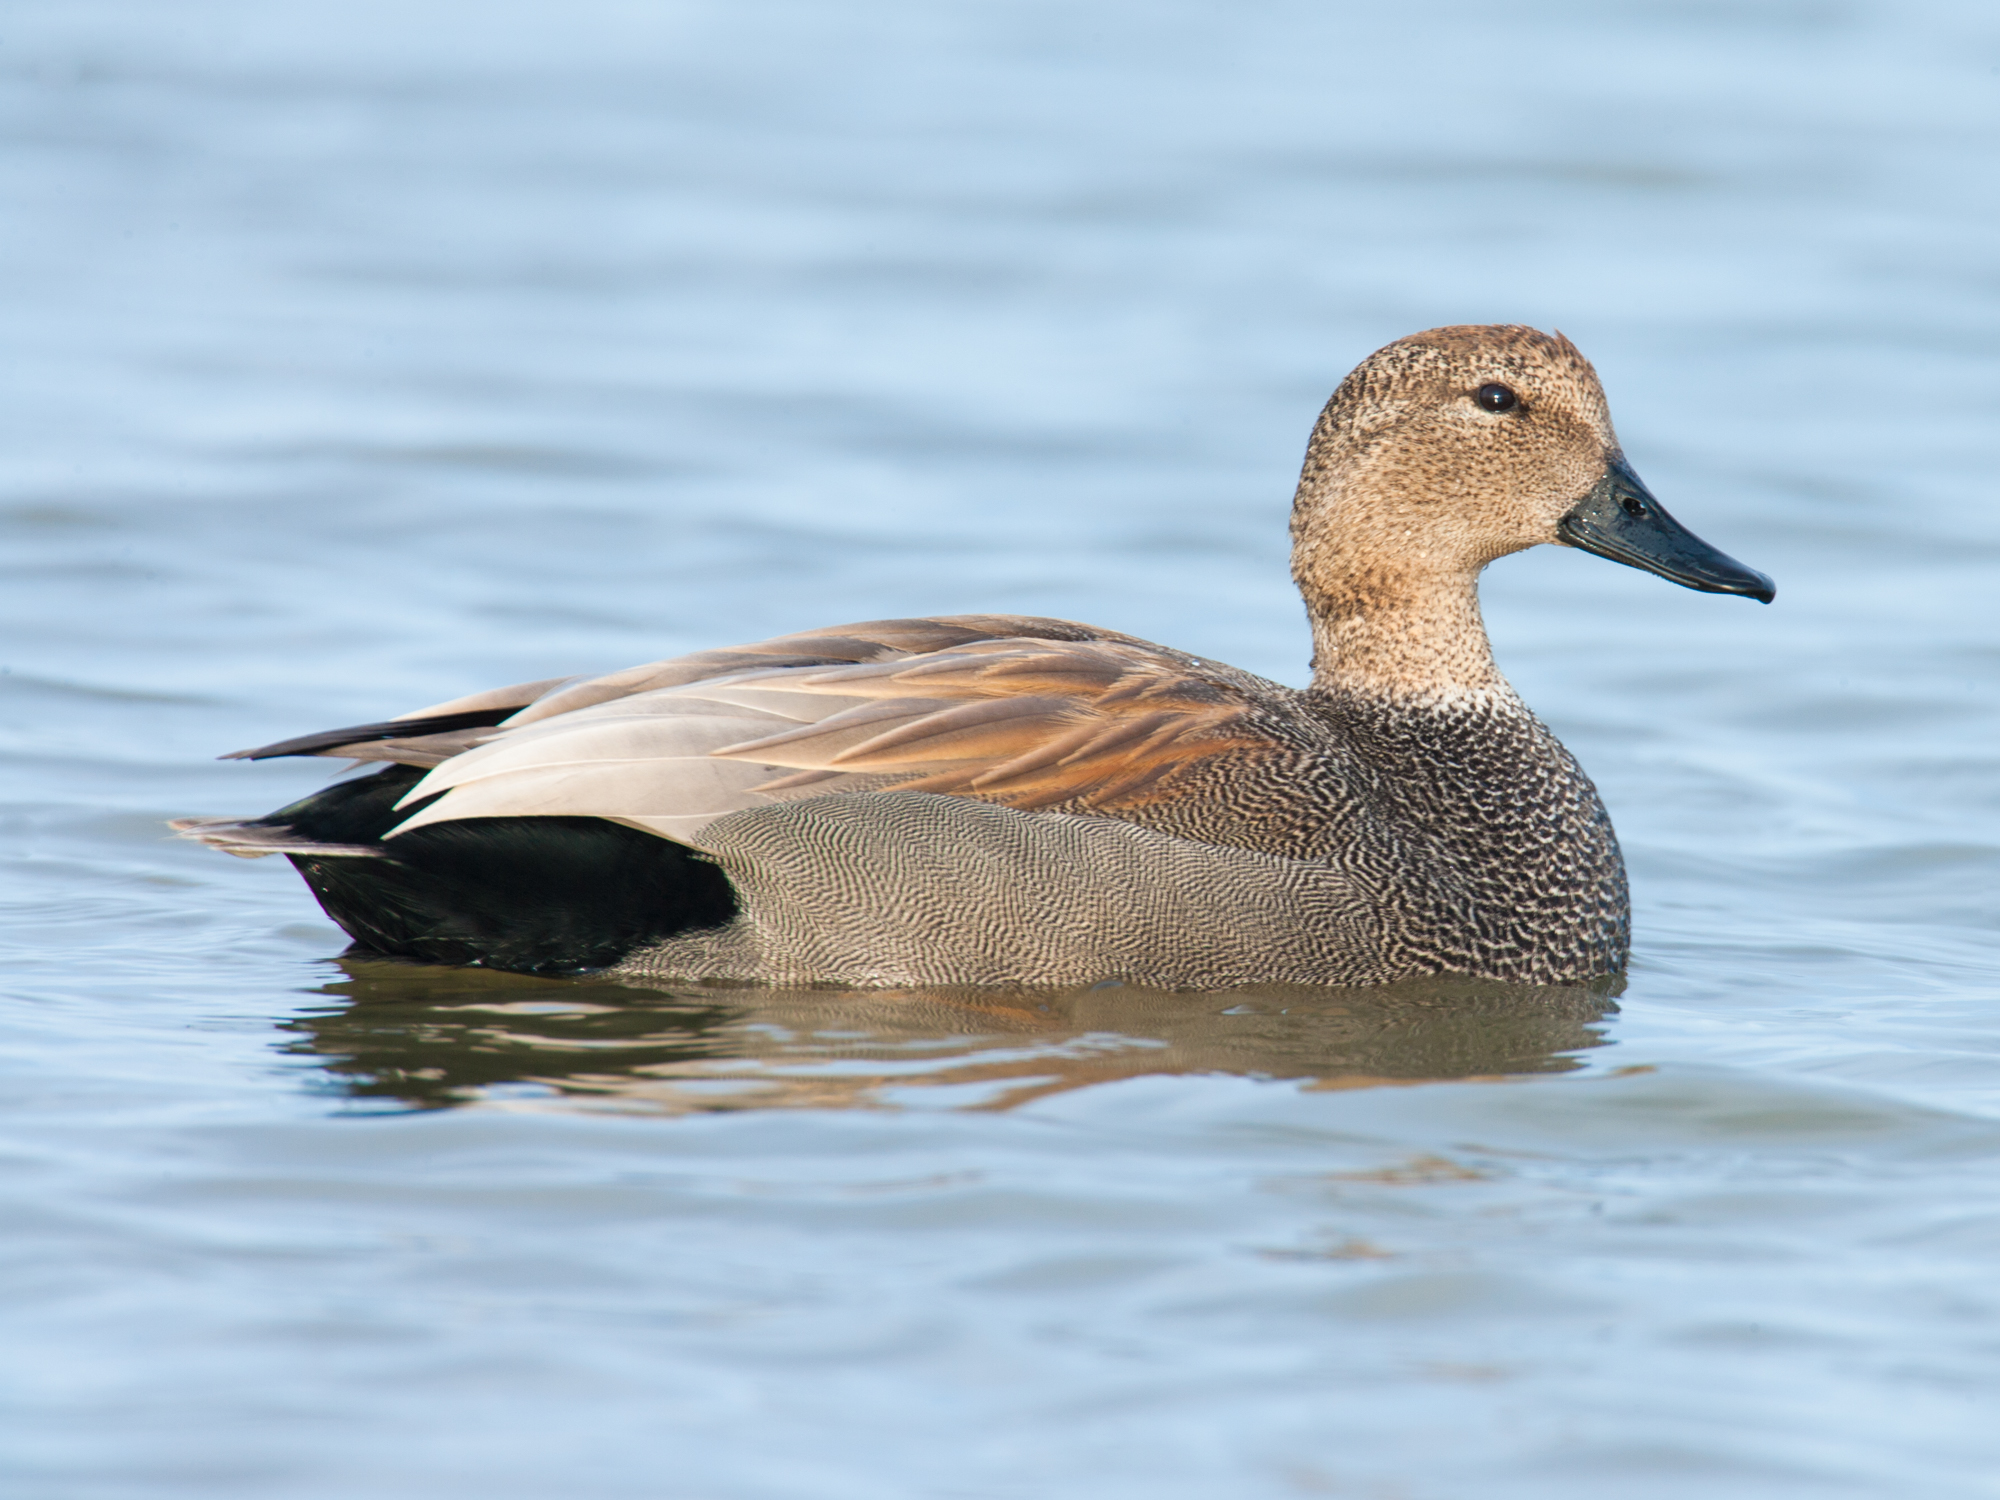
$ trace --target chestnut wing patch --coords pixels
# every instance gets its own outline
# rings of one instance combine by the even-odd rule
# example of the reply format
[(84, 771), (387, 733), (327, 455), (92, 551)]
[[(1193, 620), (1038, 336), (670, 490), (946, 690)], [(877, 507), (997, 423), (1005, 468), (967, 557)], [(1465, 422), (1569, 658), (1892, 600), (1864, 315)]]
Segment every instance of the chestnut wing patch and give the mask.
[(1210, 756), (1258, 756), (1278, 748), (1249, 722), (1251, 704), (1237, 689), (1207, 678), (1191, 660), (1127, 639), (1068, 641), (1014, 639), (980, 641), (913, 659), (788, 674), (789, 691), (859, 701), (812, 723), (716, 750), (718, 757), (797, 767), (798, 774), (768, 782), (760, 790), (783, 791), (832, 776), (893, 775), (903, 788), (966, 796), (1028, 810), (1066, 805), (1103, 812), (1142, 804), (1163, 795), (1175, 772)]
[(689, 656), (563, 685), (431, 766), (402, 805), (436, 797), (395, 830), (472, 817), (595, 815), (692, 844), (710, 822), (733, 811), (802, 798), (896, 787), (979, 799), (1026, 810), (1054, 808), (1114, 815), (1169, 794), (1177, 772), (1213, 756), (1259, 757), (1279, 747), (1254, 726), (1255, 692), (1223, 669), (1126, 637), (1062, 621), (1009, 617), (872, 622)]

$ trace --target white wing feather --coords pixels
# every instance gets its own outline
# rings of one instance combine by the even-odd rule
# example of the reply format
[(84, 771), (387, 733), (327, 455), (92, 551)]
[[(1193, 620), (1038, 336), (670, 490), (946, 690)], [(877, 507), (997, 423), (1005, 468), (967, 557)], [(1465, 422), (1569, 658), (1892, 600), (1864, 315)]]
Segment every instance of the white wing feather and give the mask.
[(778, 800), (755, 789), (789, 771), (783, 764), (716, 758), (714, 752), (825, 718), (867, 700), (759, 686), (736, 679), (717, 679), (623, 697), (504, 729), (497, 738), (447, 759), (419, 781), (399, 803), (404, 807), (443, 792), (436, 801), (399, 825), (389, 837), (434, 823), (467, 818), (527, 816), (594, 816), (635, 826), (692, 845), (709, 822), (729, 812)]
[[(524, 685), (439, 706), (431, 712), (526, 704), (495, 728), (432, 737), (443, 756), (398, 804), (411, 814), (389, 837), (443, 821), (487, 817), (584, 816), (615, 821), (698, 847), (708, 824), (731, 812), (802, 798), (896, 786), (1033, 808), (1084, 805), (1112, 816), (1143, 803), (1180, 768), (1214, 754), (1261, 756), (1280, 748), (1245, 721), (1245, 684), (1209, 665), (1135, 640), (1058, 621), (970, 618), (879, 622), (658, 662), (595, 678)], [(385, 751), (413, 765), (426, 740)]]

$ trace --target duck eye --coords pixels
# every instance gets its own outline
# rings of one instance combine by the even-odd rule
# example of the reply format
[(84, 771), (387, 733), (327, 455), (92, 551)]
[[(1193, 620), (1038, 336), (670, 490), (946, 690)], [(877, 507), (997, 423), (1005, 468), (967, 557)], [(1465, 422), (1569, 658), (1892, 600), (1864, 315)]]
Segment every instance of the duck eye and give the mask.
[(1475, 402), (1486, 411), (1498, 413), (1514, 409), (1519, 403), (1519, 398), (1513, 390), (1503, 384), (1489, 383), (1480, 387), (1474, 395)]

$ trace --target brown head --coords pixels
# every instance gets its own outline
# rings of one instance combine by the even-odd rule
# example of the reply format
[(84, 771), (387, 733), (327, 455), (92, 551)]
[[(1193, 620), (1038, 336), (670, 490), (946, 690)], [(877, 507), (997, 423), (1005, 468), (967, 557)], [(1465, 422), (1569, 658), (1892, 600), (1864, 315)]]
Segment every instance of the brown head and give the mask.
[(1662, 511), (1625, 462), (1595, 370), (1569, 340), (1524, 326), (1441, 327), (1400, 340), (1372, 354), (1347, 377), (1323, 411), (1310, 442), (1293, 512), (1293, 569), (1315, 627), (1315, 683), (1397, 694), (1502, 687), (1478, 615), (1476, 583), (1481, 568), (1498, 558), (1543, 542), (1582, 547), (1700, 589), (1771, 598), (1771, 582), (1700, 542)]

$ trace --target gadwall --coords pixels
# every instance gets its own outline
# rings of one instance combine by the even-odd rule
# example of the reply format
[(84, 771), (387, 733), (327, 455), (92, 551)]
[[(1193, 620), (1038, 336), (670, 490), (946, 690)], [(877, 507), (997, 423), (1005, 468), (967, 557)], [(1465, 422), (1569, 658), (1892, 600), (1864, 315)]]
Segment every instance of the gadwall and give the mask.
[(1773, 598), (1771, 581), (1699, 540), (1663, 511), (1623, 458), (1594, 369), (1569, 340), (1520, 326), (1435, 328), (1377, 350), (1345, 379), (1314, 427), (1293, 509), (1293, 572), (1313, 628), (1313, 681), (1304, 691), (1113, 631), (1042, 617), (967, 616), (867, 622), (676, 658), (596, 678), (530, 683), (236, 754), (242, 758), (319, 754), (390, 763), (255, 821), (182, 820), (177, 829), (236, 855), (287, 854), (360, 952), (529, 972), (857, 986), (1134, 984), (1214, 988), (1251, 983), (1366, 984), (1446, 972), (1519, 983), (1572, 984), (1619, 973), (1628, 961), (1627, 877), (1609, 818), (1588, 776), (1496, 670), (1476, 597), (1485, 564), (1541, 542), (1575, 546), (1703, 591)]

